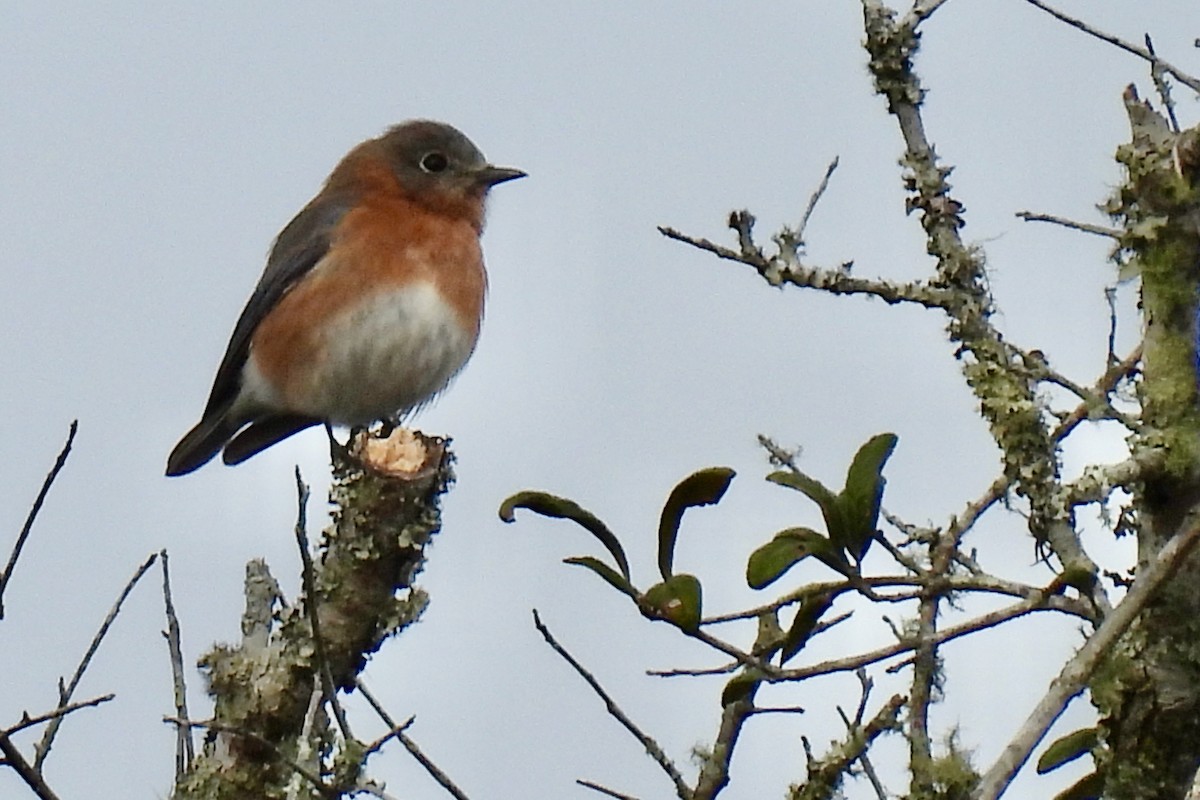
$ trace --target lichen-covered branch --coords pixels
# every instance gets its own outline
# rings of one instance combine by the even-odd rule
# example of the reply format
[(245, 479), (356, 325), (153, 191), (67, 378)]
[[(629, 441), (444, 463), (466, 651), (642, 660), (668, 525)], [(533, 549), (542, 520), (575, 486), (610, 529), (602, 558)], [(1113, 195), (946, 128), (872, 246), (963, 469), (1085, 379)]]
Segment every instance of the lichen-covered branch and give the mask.
[(368, 749), (362, 742), (338, 740), (320, 704), (316, 717), (308, 713), (315, 690), (320, 695), (318, 652), (324, 656), (334, 686), (341, 691), (352, 688), (368, 657), (391, 635), (415, 620), (425, 605), (425, 596), (412, 582), (424, 563), (424, 548), (440, 527), (439, 499), (452, 480), (451, 457), (443, 441), (422, 437), (416, 446), (425, 455), (417, 470), (392, 470), (388, 442), (363, 434), (352, 443), (353, 453), (334, 447), (333, 522), (323, 533), (313, 565), (314, 595), (303, 599), (314, 604), (320, 620), (321, 645), (314, 641), (310, 616), (298, 605), (285, 606), (265, 565), (251, 565), (247, 574), (247, 605), (241, 646), (218, 645), (201, 659), (215, 703), (214, 719), (206, 725), (214, 734), (185, 776), (177, 782), (174, 797), (213, 800), (240, 798), (282, 799), (296, 772), (297, 756), (307, 750), (321, 767), (320, 786), (304, 781), (302, 796), (339, 797), (361, 789), (360, 774)]
[(905, 183), (910, 192), (909, 211), (918, 211), (927, 237), (927, 250), (936, 260), (936, 276), (931, 284), (948, 292), (948, 338), (958, 346), (965, 378), (980, 402), (980, 408), (1002, 453), (1005, 474), (1015, 491), (1030, 501), (1030, 530), (1040, 541), (1047, 542), (1066, 568), (1082, 568), (1093, 574), (1098, 571), (1074, 538), (1071, 511), (1055, 503), (1050, 489), (1057, 484), (1059, 473), (1057, 445), (1045, 422), (1047, 409), (1036, 393), (1036, 382), (1024, 369), (1014, 368), (1011, 351), (992, 322), (993, 305), (982, 251), (966, 245), (960, 236), (962, 204), (952, 197), (947, 179), (952, 169), (941, 165), (925, 133), (921, 111), (924, 91), (911, 63), (920, 42), (914, 23), (909, 18), (897, 23), (895, 12), (877, 0), (863, 0), (867, 47), (877, 92), (887, 99), (889, 110), (896, 118), (907, 149), (902, 161), (906, 169)]
[[(1133, 486), (1136, 504), (1139, 581), (1159, 552), (1182, 533), (1200, 509), (1200, 410), (1198, 406), (1196, 345), (1200, 274), (1200, 127), (1178, 133), (1130, 87), (1124, 94), (1132, 140), (1118, 149), (1117, 157), (1128, 175), (1106, 207), (1124, 231), (1115, 257), (1140, 277), (1145, 334), (1141, 381), (1137, 384), (1143, 409), (1142, 427), (1131, 441), (1133, 459), (1151, 465)], [(1125, 636), (1111, 649), (1090, 683), (1092, 700), (1101, 712), (1104, 747), (1096, 751), (1098, 773), (1103, 776), (1105, 797), (1174, 800), (1185, 796), (1200, 762), (1200, 561), (1194, 556), (1182, 562), (1173, 580), (1166, 581)]]
[(874, 740), (883, 733), (899, 729), (899, 714), (906, 701), (902, 695), (894, 695), (865, 726), (853, 728), (845, 740), (839, 744), (824, 758), (810, 762), (808, 778), (804, 785), (791, 787), (788, 796), (789, 800), (828, 800), (834, 797), (851, 765), (862, 757)]

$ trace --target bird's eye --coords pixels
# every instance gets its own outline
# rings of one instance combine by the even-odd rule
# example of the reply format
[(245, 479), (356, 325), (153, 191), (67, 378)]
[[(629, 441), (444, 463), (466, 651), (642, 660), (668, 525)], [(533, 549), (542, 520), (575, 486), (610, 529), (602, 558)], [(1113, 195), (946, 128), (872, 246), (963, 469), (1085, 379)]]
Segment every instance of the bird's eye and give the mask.
[(447, 157), (441, 152), (434, 151), (423, 156), (420, 162), (420, 166), (422, 170), (428, 173), (439, 173), (445, 171), (449, 164)]

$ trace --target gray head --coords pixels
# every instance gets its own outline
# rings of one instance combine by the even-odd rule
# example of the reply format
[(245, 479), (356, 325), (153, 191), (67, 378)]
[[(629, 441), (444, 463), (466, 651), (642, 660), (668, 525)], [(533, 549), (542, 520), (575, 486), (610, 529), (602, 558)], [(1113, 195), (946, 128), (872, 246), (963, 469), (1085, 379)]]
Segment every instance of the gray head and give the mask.
[(450, 125), (428, 120), (413, 120), (392, 127), (377, 140), (386, 153), (404, 192), (418, 201), (429, 199), (439, 205), (453, 199), (482, 198), (493, 185), (526, 176), (521, 170), (490, 165), (475, 145), (462, 133)]

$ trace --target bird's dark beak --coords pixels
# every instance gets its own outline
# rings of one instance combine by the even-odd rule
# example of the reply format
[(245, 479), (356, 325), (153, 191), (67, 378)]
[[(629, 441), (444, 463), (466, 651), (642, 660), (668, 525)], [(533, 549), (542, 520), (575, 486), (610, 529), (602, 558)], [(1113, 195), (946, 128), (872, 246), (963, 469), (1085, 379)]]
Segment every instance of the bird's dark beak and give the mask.
[(483, 186), (490, 187), (508, 181), (526, 177), (527, 173), (518, 169), (494, 166), (489, 164), (479, 169), (475, 174), (477, 182)]

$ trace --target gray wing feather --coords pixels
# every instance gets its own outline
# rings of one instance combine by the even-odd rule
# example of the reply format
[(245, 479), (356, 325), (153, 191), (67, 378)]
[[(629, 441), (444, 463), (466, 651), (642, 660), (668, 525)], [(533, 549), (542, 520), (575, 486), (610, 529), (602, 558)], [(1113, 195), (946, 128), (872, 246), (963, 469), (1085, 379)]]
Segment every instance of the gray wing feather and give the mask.
[(205, 418), (215, 413), (222, 413), (238, 394), (242, 369), (248, 357), (250, 341), (257, 326), (283, 296), (319, 262), (329, 249), (332, 232), (349, 207), (349, 202), (331, 202), (327, 196), (313, 201), (298, 213), (278, 236), (269, 256), (266, 268), (238, 320), (216, 375), (204, 413)]

